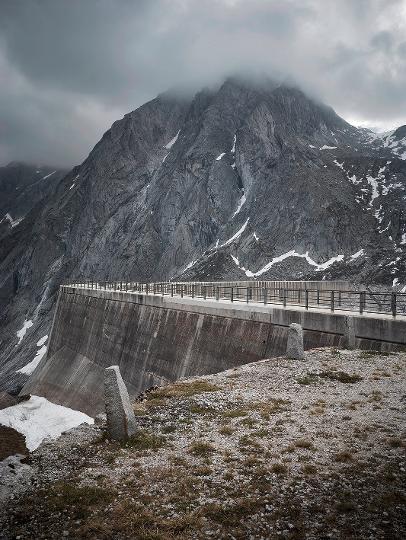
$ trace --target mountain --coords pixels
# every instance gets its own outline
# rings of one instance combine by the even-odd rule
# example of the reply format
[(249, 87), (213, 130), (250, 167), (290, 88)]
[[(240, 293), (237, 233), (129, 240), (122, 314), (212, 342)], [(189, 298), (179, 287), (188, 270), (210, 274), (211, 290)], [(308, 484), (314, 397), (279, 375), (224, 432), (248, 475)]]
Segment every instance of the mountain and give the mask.
[(59, 283), (74, 278), (153, 280), (184, 279), (317, 279), (346, 278), (361, 283), (405, 286), (406, 279), (404, 246), (406, 242), (406, 125), (383, 138), (345, 123), (332, 109), (312, 99), (297, 88), (268, 81), (254, 84), (234, 77), (215, 89), (204, 89), (190, 98), (168, 91), (113, 124), (83, 162), (61, 179), (50, 195), (42, 199), (0, 243), (0, 291), (1, 389), (16, 392), (27, 376), (16, 371), (34, 358), (39, 340), (49, 333), (51, 313)]
[(54, 187), (68, 171), (46, 167), (35, 166), (20, 162), (12, 162), (4, 167), (0, 167), (0, 238), (10, 232), (35, 206), (40, 201), (51, 193)]

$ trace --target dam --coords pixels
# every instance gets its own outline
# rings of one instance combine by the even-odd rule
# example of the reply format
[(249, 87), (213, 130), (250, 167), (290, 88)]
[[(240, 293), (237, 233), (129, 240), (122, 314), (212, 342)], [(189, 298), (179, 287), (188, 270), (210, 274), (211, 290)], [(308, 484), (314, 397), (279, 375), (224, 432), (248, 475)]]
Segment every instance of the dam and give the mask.
[(47, 353), (23, 388), (20, 395), (32, 394), (45, 397), (51, 401), (94, 416), (104, 410), (103, 386), (104, 368), (118, 364), (131, 397), (135, 397), (148, 388), (191, 376), (215, 373), (247, 363), (285, 354), (288, 326), (295, 321), (303, 326), (305, 349), (329, 346), (342, 347), (346, 316), (353, 317), (357, 348), (383, 351), (398, 350), (406, 347), (406, 294), (372, 293), (352, 290), (347, 282), (255, 282), (163, 283), (145, 284), (122, 282), (114, 283), (87, 281), (60, 286), (58, 299)]

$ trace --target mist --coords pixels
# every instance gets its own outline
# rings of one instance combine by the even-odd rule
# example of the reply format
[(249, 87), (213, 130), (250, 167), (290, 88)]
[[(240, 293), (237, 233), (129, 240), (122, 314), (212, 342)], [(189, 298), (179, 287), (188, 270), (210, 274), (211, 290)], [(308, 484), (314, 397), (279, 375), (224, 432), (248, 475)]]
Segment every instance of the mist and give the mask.
[(218, 83), (229, 75), (263, 74), (273, 78), (294, 80), (303, 90), (332, 107), (349, 122), (384, 130), (406, 124), (406, 2), (402, 0), (304, 0), (300, 1), (230, 0), (137, 0), (86, 0), (30, 0), (26, 2), (2, 0), (0, 10), (0, 164), (16, 160), (67, 167), (80, 163), (114, 121), (170, 87), (198, 88)]

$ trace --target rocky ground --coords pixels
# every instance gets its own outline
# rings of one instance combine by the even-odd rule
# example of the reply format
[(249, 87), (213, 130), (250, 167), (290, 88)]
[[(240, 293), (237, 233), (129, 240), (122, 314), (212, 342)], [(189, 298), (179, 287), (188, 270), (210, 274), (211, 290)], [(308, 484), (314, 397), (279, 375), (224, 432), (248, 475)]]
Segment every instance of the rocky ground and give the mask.
[(147, 393), (134, 406), (141, 430), (127, 444), (121, 445), (106, 438), (103, 423), (71, 430), (56, 441), (49, 441), (31, 455), (31, 464), (15, 468), (15, 463), (8, 463), (10, 479), (16, 469), (21, 476), (0, 510), (0, 538), (133, 538), (146, 540), (199, 538), (260, 539), (402, 539), (406, 537), (405, 411), (406, 399), (406, 353), (382, 354), (369, 352), (318, 349), (307, 352), (305, 362), (280, 358), (262, 361), (215, 375), (185, 380)]

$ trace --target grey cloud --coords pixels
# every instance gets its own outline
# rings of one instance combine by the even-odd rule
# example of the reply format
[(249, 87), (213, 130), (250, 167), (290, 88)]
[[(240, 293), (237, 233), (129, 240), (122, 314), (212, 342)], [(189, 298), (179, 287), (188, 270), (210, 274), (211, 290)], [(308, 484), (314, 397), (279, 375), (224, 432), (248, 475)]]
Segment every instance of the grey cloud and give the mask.
[(293, 78), (307, 90), (335, 108), (344, 117), (379, 123), (406, 124), (406, 52), (404, 38), (406, 27), (406, 6), (404, 0), (284, 0), (107, 0), (2, 0), (0, 8), (0, 161), (18, 159), (69, 166), (81, 161), (114, 120), (170, 87), (207, 84), (237, 72), (264, 72), (272, 75), (281, 73)]

